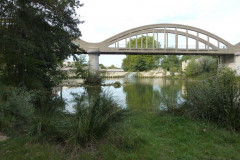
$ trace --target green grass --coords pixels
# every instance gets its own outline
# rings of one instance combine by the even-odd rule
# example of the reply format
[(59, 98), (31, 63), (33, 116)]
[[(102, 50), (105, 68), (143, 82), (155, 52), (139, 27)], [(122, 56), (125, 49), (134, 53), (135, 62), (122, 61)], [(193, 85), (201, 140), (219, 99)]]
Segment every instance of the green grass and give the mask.
[(15, 138), (11, 138), (3, 142), (0, 142), (0, 154), (1, 160), (31, 160), (29, 159), (36, 160), (45, 160), (49, 159), (54, 160), (62, 160), (67, 159), (67, 155), (62, 152), (61, 151), (58, 146), (49, 144), (47, 143), (37, 143), (29, 142), (27, 141), (29, 140), (24, 137), (17, 137)]
[(75, 154), (66, 151), (58, 145), (47, 143), (38, 143), (30, 142), (25, 138), (11, 138), (4, 142), (0, 142), (0, 154), (1, 160), (24, 159), (85, 159), (94, 160), (100, 157), (107, 160), (118, 159), (166, 159), (192, 160), (197, 159), (211, 159), (216, 160), (229, 159), (240, 159), (240, 133), (232, 132), (200, 120), (192, 120), (187, 118), (174, 116), (153, 112), (137, 112), (135, 115), (128, 119), (122, 124), (116, 126), (106, 138), (102, 140), (94, 147), (84, 151), (80, 151)]

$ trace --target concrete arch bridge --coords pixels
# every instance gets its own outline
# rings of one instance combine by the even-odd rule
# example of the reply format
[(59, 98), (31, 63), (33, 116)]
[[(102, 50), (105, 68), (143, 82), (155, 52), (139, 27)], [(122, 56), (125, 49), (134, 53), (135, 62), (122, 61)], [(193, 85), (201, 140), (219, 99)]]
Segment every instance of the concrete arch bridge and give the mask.
[(240, 75), (240, 43), (233, 45), (220, 37), (209, 32), (195, 27), (185, 25), (175, 24), (155, 24), (153, 25), (148, 25), (135, 28), (125, 31), (107, 39), (99, 43), (91, 43), (78, 39), (75, 42), (89, 54), (89, 60), (90, 64), (89, 68), (91, 72), (96, 73), (99, 69), (99, 55), (101, 54), (118, 55), (122, 54), (133, 55), (215, 55), (219, 57), (218, 63), (220, 67), (224, 65), (234, 70), (236, 70), (238, 75)]

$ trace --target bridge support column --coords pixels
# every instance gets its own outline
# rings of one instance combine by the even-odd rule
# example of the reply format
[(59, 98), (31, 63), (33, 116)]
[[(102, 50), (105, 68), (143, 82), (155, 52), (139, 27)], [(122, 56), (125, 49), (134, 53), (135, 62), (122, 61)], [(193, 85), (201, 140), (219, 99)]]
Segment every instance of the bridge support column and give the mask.
[(88, 54), (89, 58), (89, 68), (90, 74), (91, 72), (94, 76), (95, 75), (99, 76), (99, 55), (101, 54), (97, 53), (90, 53), (92, 54)]
[(236, 55), (227, 55), (219, 56), (218, 62), (218, 66), (219, 68), (226, 67), (231, 69), (235, 71), (236, 71), (236, 75), (238, 75), (239, 77), (240, 73), (240, 52), (236, 53), (234, 54)]

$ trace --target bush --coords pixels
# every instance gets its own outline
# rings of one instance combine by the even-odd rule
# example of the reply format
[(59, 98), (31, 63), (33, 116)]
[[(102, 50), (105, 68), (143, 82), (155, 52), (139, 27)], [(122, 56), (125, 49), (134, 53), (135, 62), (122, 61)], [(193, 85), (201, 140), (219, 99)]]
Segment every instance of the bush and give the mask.
[(57, 129), (58, 129), (59, 124), (61, 127), (62, 119), (64, 118), (64, 114), (63, 110), (65, 109), (65, 104), (62, 99), (56, 97), (52, 97), (51, 100), (45, 101), (43, 98), (41, 101), (41, 106), (37, 107), (36, 109), (29, 125), (28, 134), (30, 136), (36, 136), (40, 138), (54, 139), (58, 139), (61, 137)]
[(195, 76), (199, 74), (200, 72), (201, 67), (199, 63), (197, 63), (195, 59), (191, 59), (187, 67), (186, 68), (186, 75), (189, 76)]
[(200, 57), (199, 59), (200, 71), (198, 72), (216, 72), (217, 70), (217, 59), (212, 57), (202, 56), (204, 57)]
[(217, 69), (217, 59), (212, 57), (203, 56), (197, 59), (191, 59), (187, 67), (186, 68), (186, 75), (189, 76), (195, 76), (199, 75), (203, 73), (216, 73)]
[(27, 91), (23, 88), (18, 88), (6, 86), (1, 85), (0, 88), (1, 92), (0, 93), (0, 130), (5, 131), (10, 128), (14, 126), (15, 123), (19, 123), (21, 121), (28, 121), (33, 117), (34, 107), (32, 103), (32, 100), (34, 96), (34, 93), (32, 92)]
[(68, 145), (73, 146), (82, 145), (80, 146), (85, 146), (90, 143), (92, 143), (101, 138), (110, 130), (113, 125), (121, 121), (125, 118), (127, 114), (127, 110), (120, 107), (113, 100), (109, 95), (105, 94), (98, 95), (95, 100), (91, 104), (88, 100), (88, 96), (85, 94), (81, 96), (75, 94), (75, 100), (76, 104), (75, 106), (76, 112), (72, 115), (66, 117), (66, 122), (64, 126), (61, 131)]
[(240, 89), (239, 85), (236, 80), (234, 72), (229, 70), (222, 70), (217, 77), (208, 80), (201, 83), (197, 85), (193, 85), (187, 88), (186, 102), (184, 104), (185, 109), (184, 114), (189, 115), (195, 118), (202, 118), (216, 123), (225, 127), (229, 127), (235, 130), (240, 130)]
[(102, 83), (102, 79), (100, 75), (98, 73), (96, 74), (92, 74), (89, 70), (87, 73), (83, 78), (84, 80), (84, 84), (91, 85), (100, 85)]
[(117, 81), (113, 83), (114, 88), (120, 88), (121, 87), (121, 83), (118, 81)]

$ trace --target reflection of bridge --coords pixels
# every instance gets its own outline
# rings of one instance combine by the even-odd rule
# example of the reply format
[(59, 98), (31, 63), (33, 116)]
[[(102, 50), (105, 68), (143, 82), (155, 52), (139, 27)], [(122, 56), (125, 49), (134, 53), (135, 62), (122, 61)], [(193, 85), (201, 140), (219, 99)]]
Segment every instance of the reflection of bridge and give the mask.
[(123, 32), (112, 37), (102, 42), (98, 43), (89, 43), (79, 39), (75, 41), (82, 48), (88, 52), (90, 59), (90, 69), (93, 73), (98, 70), (99, 56), (101, 54), (130, 54), (135, 55), (144, 54), (155, 55), (159, 54), (164, 55), (214, 55), (219, 56), (219, 65), (223, 64), (235, 70), (240, 69), (240, 43), (233, 45), (221, 38), (209, 32), (193, 27), (184, 25), (174, 24), (157, 24), (153, 25), (149, 25), (136, 28)]

